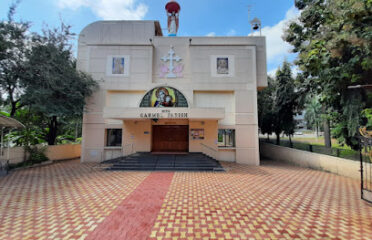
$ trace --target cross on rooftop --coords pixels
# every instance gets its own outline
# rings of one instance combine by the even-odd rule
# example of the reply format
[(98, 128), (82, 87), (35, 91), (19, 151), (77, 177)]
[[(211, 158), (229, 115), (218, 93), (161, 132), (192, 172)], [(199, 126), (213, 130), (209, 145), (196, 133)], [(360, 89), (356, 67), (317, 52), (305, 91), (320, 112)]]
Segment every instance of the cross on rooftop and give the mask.
[(182, 60), (179, 56), (175, 55), (175, 52), (172, 45), (168, 53), (168, 56), (164, 56), (164, 57), (160, 59), (165, 62), (169, 61), (169, 72), (167, 76), (167, 78), (175, 78), (177, 77), (175, 73), (173, 72), (174, 68), (173, 61), (174, 61), (178, 62)]

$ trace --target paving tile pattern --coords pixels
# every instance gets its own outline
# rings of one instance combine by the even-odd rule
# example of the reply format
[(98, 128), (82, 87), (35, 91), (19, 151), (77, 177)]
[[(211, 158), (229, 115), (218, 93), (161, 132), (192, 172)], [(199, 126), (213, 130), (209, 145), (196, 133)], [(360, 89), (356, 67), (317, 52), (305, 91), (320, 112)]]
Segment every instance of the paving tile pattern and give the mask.
[(81, 164), (77, 161), (67, 161), (44, 167), (17, 171), (8, 176), (0, 178), (0, 239), (23, 239), (83, 239), (116, 208), (118, 204), (136, 188), (149, 174), (144, 172), (109, 172), (99, 168), (95, 168), (93, 164)]
[(88, 235), (87, 240), (99, 240), (106, 239), (104, 240), (127, 239), (146, 239), (148, 236), (160, 210), (166, 194), (172, 181), (173, 176), (173, 172), (154, 172), (147, 177), (113, 212), (91, 233)]
[[(263, 166), (256, 167), (233, 164), (222, 164), (229, 170), (223, 173), (203, 172), (176, 172), (167, 177), (166, 181), (160, 180), (153, 190), (159, 190), (160, 194), (148, 194), (146, 182), (153, 183), (160, 174), (148, 172), (119, 172), (105, 171), (90, 164), (81, 164), (77, 161), (68, 161), (44, 167), (18, 171), (0, 179), (0, 239), (83, 239), (93, 235), (94, 231), (110, 226), (110, 222), (123, 232), (138, 231), (132, 226), (149, 224), (147, 234), (139, 235), (131, 235), (130, 240), (139, 239), (283, 239), (372, 239), (372, 205), (360, 200), (360, 186), (358, 181), (328, 173), (266, 161)], [(145, 206), (156, 209), (146, 217), (131, 210)], [(122, 211), (125, 205), (129, 210)], [(126, 239), (128, 234), (119, 238)]]
[(372, 206), (360, 200), (360, 187), (358, 181), (323, 172), (285, 165), (270, 163), (270, 165), (255, 167), (232, 164), (223, 164), (229, 171), (225, 173), (175, 173), (173, 181), (150, 235), (150, 239), (372, 239)]

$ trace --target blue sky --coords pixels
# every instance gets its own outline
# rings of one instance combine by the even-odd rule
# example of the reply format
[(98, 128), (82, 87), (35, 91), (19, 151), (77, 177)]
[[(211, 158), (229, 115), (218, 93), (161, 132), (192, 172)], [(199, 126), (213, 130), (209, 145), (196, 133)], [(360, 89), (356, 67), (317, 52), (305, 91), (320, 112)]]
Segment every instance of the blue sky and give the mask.
[[(295, 56), (289, 53), (291, 47), (282, 41), (281, 36), (287, 21), (294, 18), (299, 14), (293, 6), (294, 0), (178, 0), (181, 6), (179, 36), (245, 36), (250, 33), (250, 29), (248, 13), (248, 5), (251, 5), (251, 10), (250, 19), (257, 16), (262, 22), (262, 35), (266, 36), (267, 48), (268, 72), (272, 75), (285, 58), (289, 61), (293, 60)], [(166, 28), (166, 17), (164, 7), (168, 0), (23, 0), (18, 7), (16, 15), (16, 19), (32, 22), (32, 31), (40, 32), (43, 25), (46, 24), (51, 27), (58, 26), (61, 18), (66, 23), (72, 25), (72, 29), (75, 33), (79, 33), (85, 26), (92, 22), (99, 20), (159, 20), (161, 24), (162, 28)], [(0, 3), (0, 18), (5, 20), (7, 12), (12, 0), (2, 0)]]

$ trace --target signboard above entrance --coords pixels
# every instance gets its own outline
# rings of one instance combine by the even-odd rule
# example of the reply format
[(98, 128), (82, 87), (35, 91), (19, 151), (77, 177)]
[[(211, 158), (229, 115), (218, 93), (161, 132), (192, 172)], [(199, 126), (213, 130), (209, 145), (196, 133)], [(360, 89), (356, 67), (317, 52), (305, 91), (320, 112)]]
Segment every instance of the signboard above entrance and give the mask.
[(188, 117), (188, 113), (173, 113), (169, 111), (163, 111), (160, 113), (140, 113), (140, 118), (155, 119), (187, 119)]
[(141, 102), (140, 107), (154, 107), (161, 108), (180, 107), (187, 108), (188, 104), (186, 99), (183, 94), (174, 88), (161, 86), (153, 89), (148, 92), (143, 98)]

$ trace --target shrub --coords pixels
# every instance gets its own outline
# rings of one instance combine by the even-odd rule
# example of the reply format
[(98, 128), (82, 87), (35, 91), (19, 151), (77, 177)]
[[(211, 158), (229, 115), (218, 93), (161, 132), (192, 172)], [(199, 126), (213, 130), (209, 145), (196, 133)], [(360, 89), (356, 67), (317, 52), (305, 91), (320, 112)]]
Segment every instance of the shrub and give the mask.
[(27, 145), (26, 150), (29, 154), (29, 156), (28, 160), (31, 164), (35, 164), (40, 163), (46, 161), (50, 160), (49, 159), (46, 155), (45, 153), (46, 149), (45, 147), (40, 147), (40, 148), (36, 146), (28, 146)]

